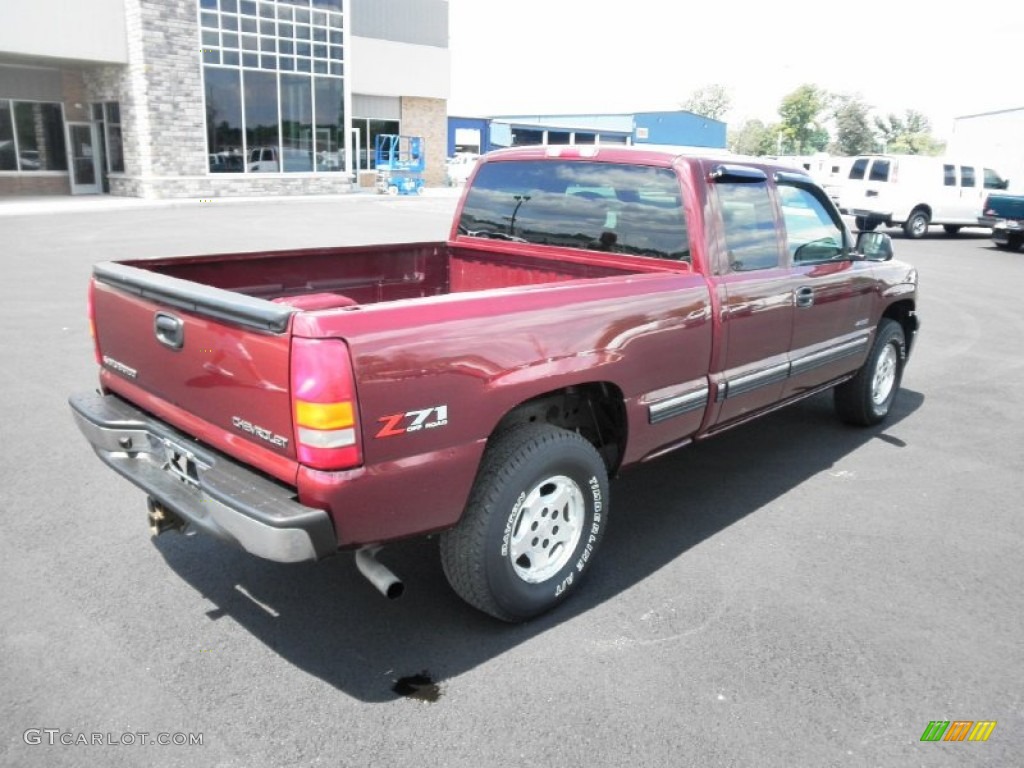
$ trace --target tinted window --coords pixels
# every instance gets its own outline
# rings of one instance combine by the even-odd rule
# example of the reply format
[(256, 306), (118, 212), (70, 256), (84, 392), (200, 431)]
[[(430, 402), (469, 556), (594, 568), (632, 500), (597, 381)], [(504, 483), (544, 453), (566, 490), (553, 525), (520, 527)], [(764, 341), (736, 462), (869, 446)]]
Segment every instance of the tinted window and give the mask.
[(962, 187), (975, 187), (976, 185), (975, 171), (973, 167), (965, 166), (960, 166), (961, 176), (961, 183)]
[(886, 160), (875, 160), (871, 168), (869, 179), (871, 181), (878, 181), (885, 182), (889, 180), (890, 165), (890, 161)]
[(985, 167), (984, 172), (984, 188), (1001, 190), (1006, 188), (1007, 184), (994, 170)]
[(517, 161), (488, 163), (481, 166), (469, 192), (459, 224), (459, 232), (463, 235), (603, 251), (676, 260), (689, 260), (688, 236), (676, 175), (668, 169), (582, 161)]
[(714, 186), (721, 212), (730, 269), (734, 271), (749, 271), (776, 267), (779, 263), (779, 253), (777, 245), (777, 234), (766, 182), (751, 183), (719, 183)]
[(868, 158), (858, 158), (852, 165), (849, 174), (849, 178), (860, 180), (864, 179), (865, 173), (868, 163)]
[(833, 218), (825, 204), (808, 189), (789, 185), (780, 185), (778, 189), (786, 232), (787, 244), (792, 263), (797, 264), (822, 262), (836, 259), (844, 253), (842, 229)]
[(944, 175), (944, 186), (956, 186), (956, 173), (954, 165), (943, 165)]

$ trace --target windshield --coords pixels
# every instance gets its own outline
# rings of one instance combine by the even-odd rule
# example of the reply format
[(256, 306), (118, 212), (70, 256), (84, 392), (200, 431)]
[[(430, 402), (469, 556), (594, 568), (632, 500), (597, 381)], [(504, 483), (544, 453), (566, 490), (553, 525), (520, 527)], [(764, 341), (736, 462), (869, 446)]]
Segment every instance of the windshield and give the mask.
[(468, 194), (459, 224), (459, 235), (602, 251), (675, 260), (690, 261), (689, 241), (678, 181), (671, 169), (587, 161), (533, 161), (488, 162), (481, 167)]

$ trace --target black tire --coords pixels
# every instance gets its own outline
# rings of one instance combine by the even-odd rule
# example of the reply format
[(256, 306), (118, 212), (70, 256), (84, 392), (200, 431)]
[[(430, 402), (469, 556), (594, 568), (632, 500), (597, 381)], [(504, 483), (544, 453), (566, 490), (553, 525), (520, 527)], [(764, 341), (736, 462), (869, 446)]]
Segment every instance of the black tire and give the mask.
[(870, 219), (860, 216), (855, 218), (855, 228), (859, 231), (865, 231), (870, 232), (876, 230), (880, 223), (876, 220)]
[(903, 230), (907, 238), (918, 239), (923, 237), (927, 234), (930, 221), (929, 213), (923, 209), (919, 208), (914, 210), (903, 225)]
[(504, 431), (486, 451), (461, 522), (441, 535), (440, 550), (443, 569), (453, 590), (469, 604), (493, 617), (517, 623), (548, 611), (575, 591), (592, 563), (608, 521), (608, 484), (606, 467), (595, 448), (579, 434), (545, 424), (527, 424)]
[(871, 426), (882, 422), (887, 417), (900, 386), (903, 370), (906, 360), (906, 343), (902, 326), (894, 320), (883, 318), (879, 324), (874, 342), (865, 363), (853, 378), (835, 387), (834, 392), (834, 401), (837, 413), (844, 422), (860, 426)]
[(943, 225), (944, 232), (948, 235), (955, 235), (963, 228), (959, 225)]
[(993, 241), (997, 248), (1005, 250), (1018, 251), (1024, 243), (1024, 235), (1020, 234), (1013, 234), (1011, 235), (1007, 235), (1007, 239), (1004, 241)]

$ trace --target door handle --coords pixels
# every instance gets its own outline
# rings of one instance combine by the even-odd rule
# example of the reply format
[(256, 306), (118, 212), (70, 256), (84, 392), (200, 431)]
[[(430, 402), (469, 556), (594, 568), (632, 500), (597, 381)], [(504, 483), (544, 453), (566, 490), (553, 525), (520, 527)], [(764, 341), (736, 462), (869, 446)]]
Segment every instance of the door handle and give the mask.
[(173, 349), (182, 349), (184, 341), (184, 328), (182, 320), (167, 313), (161, 312), (157, 312), (154, 318), (154, 332), (157, 339), (161, 343)]
[(814, 293), (813, 288), (806, 286), (796, 289), (794, 294), (795, 304), (798, 307), (809, 307), (813, 305), (814, 301)]

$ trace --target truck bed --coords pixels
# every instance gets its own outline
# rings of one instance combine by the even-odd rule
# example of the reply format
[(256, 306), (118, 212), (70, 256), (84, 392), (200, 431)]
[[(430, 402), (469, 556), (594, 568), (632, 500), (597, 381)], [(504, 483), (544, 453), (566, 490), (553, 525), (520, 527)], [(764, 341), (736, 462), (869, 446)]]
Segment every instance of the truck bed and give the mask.
[[(559, 253), (557, 259), (519, 244), (499, 243), (492, 247), (454, 247), (445, 242), (310, 249), (145, 260), (123, 261), (118, 264), (304, 310), (333, 309), (450, 294), (527, 286), (637, 273), (666, 271), (665, 265), (643, 259), (591, 253), (569, 254)], [(673, 264), (673, 271), (680, 271), (680, 264)]]

